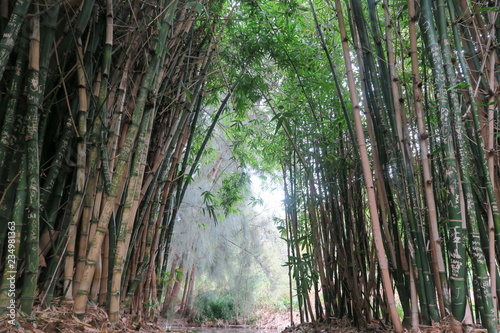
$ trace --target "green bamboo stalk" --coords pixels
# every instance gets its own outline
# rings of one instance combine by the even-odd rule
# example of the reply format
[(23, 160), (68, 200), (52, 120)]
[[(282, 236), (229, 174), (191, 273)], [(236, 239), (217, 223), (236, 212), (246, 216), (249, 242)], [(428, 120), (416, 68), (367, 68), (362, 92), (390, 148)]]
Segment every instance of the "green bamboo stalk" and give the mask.
[[(44, 11), (41, 17), (42, 23), (42, 27), (41, 35), (42, 35), (40, 55), (40, 73), (39, 82), (41, 93), (44, 96), (47, 81), (51, 56), (53, 49), (56, 29), (57, 19), (59, 11), (59, 4), (54, 4), (50, 2), (46, 11)], [(52, 191), (62, 166), (66, 152), (73, 134), (72, 123), (72, 115), (69, 114), (63, 130), (63, 137), (54, 155), (55, 157), (52, 163), (47, 176), (44, 180), (40, 196), (40, 201), (43, 213), (43, 207), (49, 202)], [(42, 152), (43, 142), (43, 138), (39, 139), (39, 148)]]
[[(13, 161), (9, 168), (6, 163), (4, 167), (0, 168), (0, 193), (2, 193), (0, 201), (0, 235), (6, 235), (8, 222), (12, 220), (11, 216), (15, 198), (18, 169), (22, 169), (20, 158), (16, 158), (16, 151), (23, 150), (19, 146), (23, 144), (24, 140), (19, 139), (24, 135), (14, 128), (16, 121), (25, 116), (25, 106), (17, 109), (19, 98), (21, 92), (24, 74), (28, 63), (27, 58), (28, 54), (29, 40), (25, 36), (21, 36), (19, 43), (20, 54), (16, 62), (7, 100), (2, 129), (0, 136), (0, 161)], [(0, 249), (4, 249), (5, 237), (0, 237)]]
[(143, 274), (147, 271), (146, 269), (151, 263), (150, 257), (153, 238), (155, 234), (155, 230), (159, 230), (159, 226), (157, 223), (162, 220), (159, 219), (160, 203), (161, 191), (156, 191), (152, 205), (151, 212), (148, 220), (146, 232), (146, 243), (144, 252), (144, 256), (138, 267), (137, 272), (133, 278), (127, 291), (126, 297), (123, 303), (124, 308), (128, 308), (130, 305), (135, 292), (140, 282), (143, 278)]
[(16, 43), (18, 35), (23, 24), (25, 19), (25, 17), (31, 4), (31, 0), (18, 0), (12, 12), (2, 38), (0, 41), (0, 77), (2, 77), (5, 70), (7, 66), (10, 55)]
[[(16, 273), (19, 266), (20, 256), (21, 237), (28, 193), (27, 168), (27, 161), (25, 156), (23, 156), (21, 164), (22, 167), (17, 188), (15, 201), (13, 211), (12, 220), (7, 223), (8, 229), (7, 235), (9, 240), (4, 258), (6, 259), (0, 287), (0, 314), (5, 314), (8, 308), (10, 309), (12, 306), (11, 300), (16, 298), (16, 294), (12, 294), (11, 284), (16, 282)], [(13, 239), (13, 243), (9, 241)]]
[(284, 196), (285, 218), (284, 222), (285, 226), (279, 226), (284, 229), (287, 234), (283, 235), (283, 231), (281, 231), (281, 239), (284, 236), (286, 243), (287, 241), (288, 275), (289, 291), (288, 295), (290, 303), (290, 322), (293, 327), (295, 325), (293, 315), (294, 311), (293, 302), (293, 294), (292, 265), (290, 265), (291, 260), (293, 253), (293, 247), (290, 241), (291, 237), (291, 225), (289, 217), (291, 215), (289, 214), (290, 206), (289, 195), (287, 185), (287, 174), (285, 166), (282, 164), (282, 170), (283, 186)]
[[(389, 253), (389, 262), (397, 271), (396, 276), (396, 285), (400, 294), (405, 298), (405, 283), (400, 279), (404, 274), (401, 270), (400, 257), (397, 253), (398, 249), (394, 242), (401, 238), (397, 236), (399, 232), (395, 226), (398, 214), (395, 208), (397, 204), (392, 186), (399, 190), (400, 198), (405, 197), (401, 191), (402, 185), (393, 183), (400, 183), (400, 179), (396, 178), (392, 182), (388, 172), (389, 159), (393, 158), (395, 144), (389, 143), (392, 136), (383, 135), (387, 129), (386, 121), (381, 112), (382, 108), (380, 103), (382, 99), (380, 84), (375, 75), (376, 67), (361, 3), (357, 1), (351, 1), (354, 15), (349, 15), (349, 20), (352, 31), (353, 43), (356, 50), (360, 69), (361, 87), (363, 93), (366, 97), (367, 109), (370, 115), (367, 119), (367, 126), (372, 146), (374, 170), (377, 179), (378, 191), (378, 196), (381, 203), (381, 214), (383, 235), (385, 239), (386, 249)], [(407, 217), (407, 206), (401, 199), (399, 205), (404, 213), (400, 215)], [(403, 301), (404, 306), (409, 302)], [(393, 235), (389, 232), (391, 228)], [(405, 309), (405, 313), (409, 310)]]
[[(65, 28), (65, 32), (64, 37), (58, 47), (57, 53), (61, 55), (63, 60), (66, 61), (65, 57), (67, 53), (72, 51), (76, 42), (81, 38), (84, 32), (88, 25), (90, 19), (94, 11), (95, 0), (87, 0), (82, 2), (82, 6), (74, 25), (69, 25)], [(62, 68), (65, 67), (63, 63)]]
[[(398, 122), (395, 117), (395, 106), (393, 102), (394, 94), (397, 94), (397, 90), (393, 93), (388, 88), (394, 80), (389, 80), (390, 74), (385, 59), (385, 53), (382, 48), (378, 18), (375, 14), (376, 10), (374, 1), (368, 1), (368, 12), (370, 13), (371, 29), (375, 44), (375, 54), (372, 50), (368, 32), (364, 18), (361, 1), (352, 0), (354, 17), (359, 36), (362, 51), (361, 74), (366, 81), (363, 88), (371, 118), (367, 122), (373, 121), (371, 132), (373, 133), (371, 142), (376, 143), (373, 150), (375, 155), (379, 156), (381, 166), (375, 168), (380, 189), (379, 195), (390, 213), (388, 217), (393, 231), (392, 237), (399, 242), (400, 238), (396, 221), (399, 215), (406, 229), (413, 239), (407, 239), (412, 242), (411, 246), (414, 250), (414, 258), (415, 270), (418, 274), (420, 301), (422, 305), (422, 316), (425, 322), (430, 324), (430, 320), (438, 321), (432, 282), (428, 276), (429, 272), (422, 233), (417, 231), (422, 229), (419, 214), (420, 210), (418, 204), (414, 181), (414, 174), (406, 152), (399, 138)], [(410, 318), (410, 305), (407, 285), (399, 251), (401, 245), (393, 247), (391, 237), (387, 235), (385, 243), (389, 251), (399, 253), (389, 257), (396, 271), (395, 276), (396, 283), (406, 317)], [(389, 174), (389, 170), (394, 164), (399, 171), (394, 178)], [(395, 205), (399, 206), (400, 214), (396, 210)], [(375, 56), (378, 60), (378, 67), (375, 61)]]
[[(146, 224), (145, 220), (150, 218), (152, 208), (157, 200), (156, 196), (157, 196), (159, 190), (158, 185), (158, 179), (165, 179), (167, 172), (167, 162), (164, 158), (159, 167), (156, 171), (152, 180), (151, 184), (146, 192), (142, 201), (143, 203), (143, 207), (137, 219), (136, 225), (130, 238), (130, 244), (136, 244), (137, 238), (139, 234), (140, 228), (139, 226)], [(131, 273), (135, 275), (129, 279), (134, 279), (129, 284), (128, 290), (134, 289), (129, 298), (129, 293), (128, 291), (124, 302), (127, 308), (129, 306), (136, 288), (141, 278), (138, 278), (139, 281), (134, 285), (138, 270), (136, 270)], [(131, 261), (131, 256), (135, 249), (133, 246), (130, 246), (127, 252), (125, 262), (124, 271), (128, 271)], [(123, 281), (122, 280), (122, 287), (128, 285)], [(157, 206), (156, 209), (160, 209)]]
[[(74, 133), (73, 124), (70, 116), (68, 115), (63, 128), (63, 132), (62, 136), (54, 154), (53, 160), (46, 178), (45, 179), (42, 186), (40, 196), (40, 202), (42, 211), (42, 215), (44, 215), (45, 209), (44, 207), (49, 204), (50, 201), (54, 192), (53, 190), (57, 180), (60, 175), (61, 168), (65, 159), (67, 150), (70, 145), (71, 139)], [(47, 224), (45, 228), (49, 227)]]
[[(194, 128), (200, 113), (203, 98), (202, 94), (197, 94), (197, 100), (194, 104), (196, 109), (189, 114), (185, 111), (180, 120), (176, 122), (175, 128), (177, 128), (176, 133), (174, 134), (176, 145), (169, 148), (166, 155), (170, 157), (170, 163), (164, 163), (165, 175), (161, 176), (162, 179), (166, 179), (162, 195), (160, 207), (160, 218), (162, 219), (161, 232), (159, 236), (159, 254), (157, 271), (163, 271), (162, 266), (166, 271), (170, 250), (170, 230), (174, 227), (168, 223), (171, 221), (171, 214), (174, 198), (174, 193), (178, 193), (181, 186), (180, 178), (174, 179), (176, 175), (184, 175), (188, 164), (188, 159), (191, 150), (191, 146), (194, 136)], [(179, 164), (182, 154), (184, 154), (184, 158), (179, 171)], [(186, 121), (191, 118), (190, 122)], [(163, 293), (162, 289), (159, 294)], [(158, 247), (157, 243), (154, 247)]]
[[(57, 280), (62, 261), (66, 243), (65, 232), (67, 229), (58, 231), (50, 230), (44, 231), (49, 234), (51, 245), (51, 249), (54, 254), (50, 260), (45, 275), (46, 277), (42, 287), (43, 295), (41, 303), (46, 307), (49, 307), (54, 296), (54, 292), (58, 278)], [(64, 179), (57, 182), (54, 192), (56, 193), (57, 201), (54, 197), (51, 201), (51, 205), (47, 208), (46, 206), (46, 217), (47, 215), (49, 225), (55, 225), (55, 221), (58, 216), (63, 195), (65, 194), (65, 189), (66, 183)]]
[[(75, 194), (72, 209), (76, 217), (80, 216), (80, 209), (83, 210), (81, 214), (81, 228), (79, 249), (76, 272), (73, 278), (76, 282), (71, 291), (71, 297), (73, 297), (73, 290), (77, 288), (80, 278), (79, 274), (83, 267), (84, 262), (80, 258), (84, 258), (87, 246), (91, 212), (88, 206), (92, 206), (89, 201), (94, 193), (93, 181), (89, 182), (89, 194), (85, 193), (87, 152), (87, 114), (89, 109), (87, 92), (88, 88), (87, 81), (87, 74), (84, 67), (83, 60), (83, 53), (81, 39), (77, 43), (77, 52), (78, 102), (78, 109), (76, 113), (76, 132), (77, 150), (75, 183)], [(69, 262), (66, 272), (66, 276), (69, 277), (70, 273), (69, 269), (73, 264)], [(75, 224), (78, 218), (72, 219), (72, 232), (74, 232)], [(70, 245), (74, 249), (72, 238)], [(70, 296), (68, 289), (67, 296)], [(80, 208), (80, 204), (84, 205)]]
[(107, 142), (107, 123), (106, 125), (108, 106), (108, 102), (111, 64), (113, 45), (113, 33), (114, 29), (113, 22), (113, 6), (111, 0), (106, 0), (106, 28), (105, 43), (102, 61), (102, 72), (99, 99), (97, 106), (98, 115), (97, 117), (102, 123), (100, 133), (96, 131), (93, 133), (100, 135), (99, 146), (100, 146), (101, 168), (101, 172), (103, 176), (105, 193), (108, 194), (111, 182), (111, 176), (112, 172), (110, 168), (107, 148), (105, 143)]
[[(175, 173), (183, 175), (183, 172), (178, 172), (178, 160), (186, 143), (185, 141), (185, 133), (189, 124), (186, 120), (190, 117), (188, 112), (179, 111), (183, 113), (181, 117), (175, 117), (178, 119), (172, 127), (175, 131), (172, 137), (171, 143), (168, 148), (165, 156), (169, 158), (164, 162), (164, 170), (159, 178), (164, 179), (165, 183), (162, 190), (162, 194), (159, 217), (163, 222), (163, 224), (167, 224), (171, 220), (167, 217), (169, 213), (169, 202), (173, 197), (172, 191), (173, 193), (174, 186), (178, 184), (174, 179)], [(165, 239), (166, 233), (163, 231), (161, 244), (165, 244)], [(201, 95), (199, 98), (201, 104)], [(168, 241), (166, 247), (168, 247), (169, 243)], [(196, 112), (200, 112), (199, 108)], [(169, 160), (169, 164), (165, 162)]]
[[(175, 134), (175, 141), (176, 143), (174, 152), (167, 152), (171, 157), (168, 163), (169, 167), (167, 175), (161, 178), (166, 180), (165, 181), (162, 191), (157, 223), (158, 229), (155, 229), (155, 235), (151, 250), (152, 252), (149, 258), (150, 262), (157, 262), (156, 267), (151, 266), (147, 267), (149, 271), (153, 270), (155, 267), (157, 272), (161, 272), (166, 269), (165, 256), (168, 256), (168, 252), (164, 249), (170, 246), (165, 243), (165, 237), (167, 233), (164, 227), (169, 220), (168, 215), (171, 205), (173, 196), (172, 194), (176, 184), (175, 177), (178, 173), (180, 159), (183, 153), (185, 154), (184, 149), (186, 142), (188, 138), (186, 134), (189, 128), (189, 124), (186, 120), (188, 119), (188, 113), (184, 112)], [(157, 295), (161, 295), (163, 291), (161, 286), (159, 291), (158, 289)], [(163, 244), (165, 244), (163, 249), (158, 248)]]
[(430, 56), (433, 71), (436, 82), (436, 93), (441, 123), (441, 133), (444, 150), (444, 157), (445, 175), (447, 183), (447, 199), (448, 219), (450, 227), (449, 258), (450, 266), (451, 310), (453, 314), (459, 321), (463, 320), (466, 307), (466, 261), (465, 254), (464, 219), (461, 209), (460, 177), (458, 169), (453, 138), (453, 127), (451, 123), (452, 116), (452, 112), (458, 112), (458, 110), (450, 110), (450, 106), (447, 99), (446, 82), (446, 76), (443, 63), (442, 52), (439, 46), (437, 33), (435, 29), (431, 1), (427, 0), (422, 0), (422, 13), (420, 19), (420, 28)]
[[(46, 2), (46, 7), (41, 13), (41, 31), (40, 60), (39, 83), (41, 90), (41, 94), (45, 97), (50, 89), (52, 89), (52, 83), (50, 79), (54, 77), (50, 75), (50, 65), (53, 58), (58, 62), (58, 55), (56, 52), (54, 58), (53, 56), (56, 30), (56, 26), (59, 18), (60, 3), (55, 3), (51, 0)], [(49, 114), (54, 101), (52, 98), (51, 101), (46, 103), (44, 102), (44, 108), (40, 109), (39, 124), (39, 149), (41, 154), (43, 153), (44, 141), (49, 119)], [(62, 81), (64, 89), (67, 89), (65, 80), (60, 67), (59, 68), (60, 73), (63, 77)], [(60, 168), (56, 164), (52, 173), (56, 175)], [(72, 110), (69, 104), (68, 95), (66, 92), (66, 101), (68, 110)], [(40, 163), (44, 163), (43, 158)]]
[[(386, 43), (388, 51), (388, 67), (383, 61), (384, 53), (382, 49), (381, 42), (382, 38), (379, 31), (375, 5), (373, 1), (368, 1), (368, 9), (376, 41), (375, 44), (379, 61), (379, 67), (383, 69), (382, 74), (387, 71), (387, 74), (381, 76), (381, 86), (386, 88), (390, 84), (383, 84), (389, 80), (392, 90), (382, 89), (384, 99), (386, 104), (390, 104), (388, 117), (393, 136), (392, 141), (396, 148), (395, 151), (400, 158), (396, 158), (397, 164), (402, 171), (403, 181), (407, 184), (403, 187), (407, 189), (404, 193), (407, 207), (406, 212), (412, 230), (408, 234), (413, 235), (413, 243), (412, 247), (415, 251), (415, 261), (417, 264), (415, 268), (419, 277), (417, 281), (420, 285), (419, 291), (421, 295), (420, 304), (423, 313), (429, 313), (430, 318), (435, 322), (439, 321), (439, 315), (436, 308), (435, 289), (430, 273), (430, 269), (427, 257), (422, 221), (420, 213), (420, 202), (415, 183), (414, 171), (408, 139), (403, 133), (402, 120), (403, 111), (400, 106), (398, 79), (395, 69), (396, 62), (392, 43), (391, 20), (388, 11), (388, 4), (384, 5), (385, 20), (386, 26)], [(444, 306), (442, 306), (442, 318), (445, 315)], [(401, 188), (397, 184), (396, 188)]]
[[(386, 53), (383, 48), (383, 38), (380, 31), (378, 14), (377, 13), (377, 9), (373, 0), (367, 0), (367, 11), (368, 11), (372, 35), (377, 58), (378, 70), (380, 81), (380, 89), (381, 95), (380, 101), (381, 105), (385, 105), (387, 108), (385, 111), (387, 120), (394, 137), (399, 137), (398, 124), (398, 120), (396, 118), (396, 108), (399, 103), (395, 103), (393, 102), (398, 90), (391, 90), (391, 84), (396, 82), (397, 77), (391, 76), (389, 71), (389, 67), (392, 63), (388, 62), (394, 59), (386, 59)], [(386, 34), (385, 39), (389, 36)], [(389, 40), (386, 45), (390, 43)]]
[[(481, 249), (478, 223), (479, 223), (476, 213), (474, 196), (471, 185), (471, 178), (470, 174), (473, 172), (472, 159), (468, 145), (462, 144), (465, 140), (466, 136), (465, 130), (462, 124), (462, 119), (459, 113), (460, 105), (456, 89), (451, 88), (449, 94), (452, 108), (451, 113), (453, 117), (458, 151), (460, 158), (460, 166), (462, 170), (462, 186), (464, 195), (467, 224), (473, 267), (472, 273), (475, 281), (478, 285), (479, 295), (476, 297), (481, 300), (479, 309), (482, 319), (483, 325), (492, 333), (498, 330), (495, 311), (492, 300), (491, 290), (489, 286), (489, 280), (488, 271), (484, 254)], [(450, 47), (450, 42), (447, 31), (446, 16), (445, 12), (446, 6), (444, 0), (438, 0), (438, 26), (440, 37), (446, 76), (451, 87), (456, 87), (458, 83), (452, 62)]]
[(445, 268), (444, 264), (440, 238), (438, 228), (438, 221), (431, 167), (429, 159), (428, 135), (425, 124), (424, 113), (424, 107), (422, 101), (422, 96), (421, 81), (418, 66), (419, 63), (417, 49), (416, 14), (414, 0), (409, 0), (408, 4), (410, 39), (411, 51), (410, 51), (412, 70), (414, 102), (417, 116), (417, 123), (419, 134), (419, 141), (420, 145), (423, 177), (425, 193), (426, 209), (428, 215), (429, 231), (430, 232), (432, 255), (434, 267), (433, 271), (437, 289), (441, 317), (445, 317), (445, 304), (449, 303), (447, 292), (448, 288)]
[[(469, 68), (466, 61), (460, 41), (461, 41), (458, 32), (457, 23), (452, 24), (456, 51), (467, 87), (470, 98), (470, 115), (472, 118), (474, 126), (474, 140), (469, 142), (472, 146), (475, 142), (477, 146), (491, 152), (492, 147), (487, 146), (481, 133), (481, 123), (479, 117), (479, 110), (476, 102), (477, 90), (474, 90)], [(484, 176), (481, 182), (486, 185), (486, 193), (488, 200), (488, 210), (490, 210), (493, 218), (492, 224), (494, 225), (495, 235), (495, 239), (500, 239), (500, 214), (498, 210), (498, 205), (495, 193), (495, 189), (493, 179), (491, 176), (492, 172), (492, 166), (488, 164), (488, 160), (493, 158), (493, 154), (489, 154), (486, 158), (484, 153), (474, 155), (477, 166), (481, 169)], [(456, 22), (456, 17), (453, 4), (448, 1), (448, 6), (451, 22)], [(497, 253), (500, 253), (500, 243), (496, 240)], [(484, 90), (485, 80), (481, 80), (478, 84), (482, 85)], [(489, 137), (493, 138), (493, 133), (489, 133)], [(489, 122), (493, 125), (493, 120), (490, 118)], [(494, 107), (493, 102), (488, 108)], [(493, 87), (490, 84), (490, 92)], [(492, 102), (491, 98), (488, 102)]]
[(38, 113), (41, 97), (39, 82), (40, 31), (39, 20), (37, 13), (32, 17), (32, 34), (30, 38), (30, 56), (28, 80), (27, 124), (26, 135), (27, 146), (26, 155), (28, 175), (28, 199), (27, 224), (27, 235), (26, 244), (27, 248), (26, 263), (26, 267), (24, 277), (24, 282), (20, 298), (20, 310), (29, 315), (31, 315), (37, 287), (38, 270), (39, 260), (39, 216), (40, 212), (39, 199), (40, 192), (39, 179), (39, 162), (38, 139)]
[[(13, 134), (14, 130), (14, 125), (16, 117), (16, 109), (18, 102), (22, 84), (23, 74), (27, 66), (27, 61), (29, 41), (25, 36), (20, 36), (19, 45), (19, 55), (17, 58), (13, 77), (8, 91), (9, 95), (4, 116), (4, 120), (0, 137), (0, 161), (5, 161), (9, 160), (12, 153), (9, 147), (13, 146), (14, 142), (16, 138)], [(3, 174), (5, 170), (4, 168), (0, 168), (0, 186), (3, 186)]]

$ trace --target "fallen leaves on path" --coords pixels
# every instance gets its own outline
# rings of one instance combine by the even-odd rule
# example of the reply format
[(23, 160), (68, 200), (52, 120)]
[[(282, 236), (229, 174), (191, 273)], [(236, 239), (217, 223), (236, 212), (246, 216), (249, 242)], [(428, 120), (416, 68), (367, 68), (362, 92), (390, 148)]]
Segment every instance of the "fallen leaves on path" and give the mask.
[(74, 332), (93, 333), (99, 333), (103, 332), (112, 333), (146, 332), (153, 333), (160, 333), (165, 332), (157, 324), (150, 322), (142, 322), (134, 321), (131, 316), (126, 315), (121, 317), (117, 324), (112, 324), (109, 320), (108, 316), (104, 309), (97, 306), (89, 304), (85, 315), (81, 320), (74, 315), (72, 310), (73, 306), (73, 301), (64, 301), (59, 305), (53, 305), (48, 308), (42, 309), (35, 309), (32, 317), (25, 317), (20, 314), (16, 315), (16, 325), (10, 324), (7, 317), (0, 317), (0, 333), (70, 333)]

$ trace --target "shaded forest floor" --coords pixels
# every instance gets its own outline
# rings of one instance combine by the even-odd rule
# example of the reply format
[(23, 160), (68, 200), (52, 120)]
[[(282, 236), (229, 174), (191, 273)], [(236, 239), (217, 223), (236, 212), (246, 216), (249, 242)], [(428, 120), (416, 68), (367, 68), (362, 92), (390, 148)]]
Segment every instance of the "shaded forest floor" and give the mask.
[(82, 332), (90, 333), (105, 332), (121, 332), (125, 333), (132, 332), (154, 332), (163, 333), (164, 331), (161, 327), (154, 323), (150, 322), (139, 323), (134, 321), (131, 316), (122, 316), (119, 323), (115, 325), (111, 323), (105, 310), (97, 306), (89, 304), (84, 318), (80, 321), (73, 313), (73, 303), (65, 301), (58, 306), (53, 305), (49, 308), (45, 309), (35, 309), (33, 312), (33, 318), (25, 318), (18, 314), (16, 319), (19, 324), (17, 327), (10, 324), (4, 318), (0, 318), (0, 333), (9, 332), (16, 333), (20, 333), (24, 332), (28, 333), (59, 333)]
[[(16, 319), (19, 326), (14, 326), (8, 323), (9, 318), (0, 316), (0, 333), (68, 333), (75, 332), (96, 333), (100, 332), (117, 333), (141, 332), (152, 333), (178, 332), (187, 333), (210, 333), (221, 332), (226, 333), (271, 332), (294, 333), (324, 333), (333, 332), (346, 333), (363, 332), (386, 333), (393, 332), (390, 327), (386, 326), (379, 322), (370, 322), (363, 331), (353, 326), (349, 320), (341, 319), (336, 319), (328, 323), (305, 323), (294, 326), (289, 326), (289, 313), (258, 313), (259, 319), (252, 325), (232, 325), (221, 322), (210, 322), (200, 326), (196, 326), (184, 319), (160, 319), (156, 322), (146, 321), (139, 322), (129, 315), (122, 316), (119, 323), (115, 325), (111, 324), (107, 314), (104, 309), (93, 305), (89, 305), (85, 316), (81, 321), (72, 314), (72, 302), (64, 302), (60, 305), (44, 309), (34, 310), (34, 318), (25, 318), (18, 315)], [(412, 332), (433, 333), (455, 333), (486, 332), (485, 329), (461, 325), (458, 321), (444, 320), (443, 322), (429, 326), (422, 325), (419, 330), (412, 330)]]

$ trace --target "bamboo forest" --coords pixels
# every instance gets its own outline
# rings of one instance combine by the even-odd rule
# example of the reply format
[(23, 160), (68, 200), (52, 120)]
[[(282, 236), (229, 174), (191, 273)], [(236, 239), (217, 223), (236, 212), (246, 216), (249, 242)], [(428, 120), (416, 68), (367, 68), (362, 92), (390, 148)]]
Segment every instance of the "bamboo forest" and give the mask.
[(500, 294), (500, 0), (1, 0), (0, 13), (0, 332), (164, 332), (172, 319), (249, 326), (266, 316), (284, 314), (286, 332), (326, 332), (335, 323), (346, 323), (344, 332), (498, 332), (498, 298)]

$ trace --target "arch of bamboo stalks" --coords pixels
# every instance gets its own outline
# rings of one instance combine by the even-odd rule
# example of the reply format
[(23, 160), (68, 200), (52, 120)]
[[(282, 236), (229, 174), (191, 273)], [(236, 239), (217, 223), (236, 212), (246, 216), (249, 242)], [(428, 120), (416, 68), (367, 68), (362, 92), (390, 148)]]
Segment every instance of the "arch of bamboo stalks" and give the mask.
[[(500, 42), (498, 1), (409, 0), (392, 4), (387, 0), (312, 1), (305, 2), (310, 15), (307, 29), (314, 25), (317, 31), (302, 38), (315, 38), (326, 62), (316, 68), (332, 80), (328, 98), (335, 94), (335, 105), (321, 106), (294, 61), (291, 52), (280, 42), (278, 20), (294, 11), (287, 11), (273, 22), (263, 22), (261, 41), (283, 49), (266, 54), (283, 70), (292, 71), (283, 77), (295, 79), (287, 96), (301, 97), (302, 105), (293, 105), (288, 116), (277, 114), (278, 93), (260, 91), (291, 144), (280, 159), (284, 183), (286, 217), (281, 229), (288, 243), (291, 295), (297, 296), (301, 321), (349, 316), (361, 328), (373, 318), (389, 318), (395, 330), (440, 321), (450, 313), (461, 322), (473, 303), (472, 316), (491, 332), (498, 332), (498, 314), (500, 239), (498, 139), (499, 67)], [(177, 258), (168, 265), (170, 243), (178, 209), (190, 178), (210, 135), (239, 80), (235, 77), (214, 119), (195, 157), (192, 153), (193, 136), (200, 123), (206, 80), (228, 18), (221, 16), (234, 2), (166, 0), (157, 2), (140, 0), (36, 1), (3, 1), (0, 13), (0, 164), (0, 309), (5, 309), (10, 303), (11, 272), (15, 272), (16, 300), (21, 311), (30, 315), (34, 304), (49, 305), (57, 295), (74, 302), (74, 314), (83, 315), (89, 300), (105, 305), (113, 322), (117, 322), (121, 307), (141, 316), (151, 315), (166, 291), (158, 275), (176, 272)], [(241, 1), (260, 16), (258, 1)], [(333, 53), (333, 49), (342, 49), (342, 56)]]

